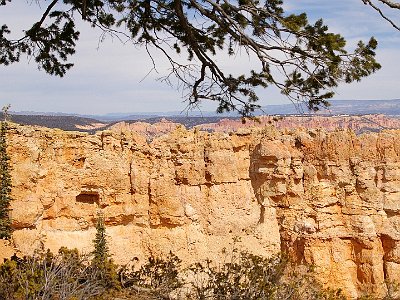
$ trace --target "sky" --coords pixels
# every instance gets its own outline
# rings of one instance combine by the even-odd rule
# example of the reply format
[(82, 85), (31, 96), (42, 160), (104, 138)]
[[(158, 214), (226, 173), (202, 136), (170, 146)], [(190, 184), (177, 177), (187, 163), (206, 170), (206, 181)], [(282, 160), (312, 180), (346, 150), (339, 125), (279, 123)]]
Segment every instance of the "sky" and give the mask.
[[(86, 26), (79, 29), (81, 33), (77, 46), (77, 52), (71, 59), (76, 65), (62, 78), (54, 77), (38, 70), (35, 62), (22, 58), (20, 63), (0, 67), (0, 105), (11, 104), (11, 111), (62, 112), (67, 113), (92, 114), (184, 111), (187, 107), (181, 91), (157, 79), (167, 74), (167, 63), (160, 53), (153, 51), (152, 55), (156, 60), (158, 72), (151, 72), (152, 62), (144, 50), (129, 43), (123, 44), (117, 39), (107, 38), (100, 43), (100, 32)], [(360, 83), (344, 84), (337, 87), (335, 99), (345, 100), (350, 99), (400, 99), (399, 71), (400, 67), (400, 33), (379, 17), (375, 11), (363, 4), (361, 0), (284, 0), (284, 6), (288, 12), (306, 12), (312, 22), (322, 17), (331, 31), (340, 33), (346, 38), (350, 50), (360, 40), (368, 40), (370, 36), (375, 36), (379, 43), (377, 58), (383, 68)], [(28, 0), (15, 0), (5, 6), (0, 6), (0, 24), (7, 24), (17, 37), (20, 30), (29, 28), (33, 22), (39, 20), (48, 1), (40, 1), (42, 8), (37, 5), (38, 1)], [(221, 55), (216, 58), (227, 70), (244, 71), (254, 62), (244, 54), (239, 54), (232, 61)], [(257, 89), (261, 105), (290, 103), (276, 88)], [(204, 101), (199, 109), (203, 111), (213, 111), (216, 107), (215, 103)], [(392, 18), (399, 20), (400, 12)]]

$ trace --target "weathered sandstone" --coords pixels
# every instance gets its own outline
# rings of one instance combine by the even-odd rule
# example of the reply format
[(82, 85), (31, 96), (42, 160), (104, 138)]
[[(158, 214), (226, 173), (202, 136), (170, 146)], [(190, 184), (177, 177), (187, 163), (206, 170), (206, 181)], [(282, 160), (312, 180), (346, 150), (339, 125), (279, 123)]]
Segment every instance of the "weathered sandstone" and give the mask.
[[(239, 130), (236, 134), (210, 133), (178, 127), (172, 132), (157, 138), (148, 144), (146, 138), (134, 132), (124, 130), (100, 132), (94, 135), (41, 128), (12, 125), (8, 137), (13, 169), (13, 195), (12, 212), (14, 231), (13, 240), (16, 248), (23, 253), (31, 253), (38, 248), (49, 248), (56, 252), (60, 246), (76, 247), (87, 252), (91, 251), (96, 215), (99, 210), (104, 211), (111, 250), (117, 263), (126, 263), (135, 256), (143, 261), (149, 254), (158, 255), (171, 250), (187, 262), (209, 258), (216, 259), (223, 248), (239, 247), (265, 256), (281, 250), (287, 251), (299, 262), (314, 263), (319, 279), (327, 285), (344, 288), (348, 296), (355, 297), (365, 292), (373, 292), (381, 296), (386, 290), (385, 280), (397, 280), (400, 274), (400, 131), (388, 131), (357, 136), (351, 131), (337, 131), (329, 133), (319, 130), (299, 130), (292, 132), (281, 132), (271, 127), (254, 130)], [(241, 239), (233, 245), (236, 237)]]
[(203, 130), (209, 130), (221, 132), (231, 132), (246, 127), (263, 127), (269, 124), (273, 124), (276, 128), (283, 129), (295, 129), (301, 127), (311, 129), (320, 127), (325, 129), (327, 131), (333, 131), (339, 128), (346, 129), (350, 129), (358, 133), (373, 131), (378, 131), (384, 129), (395, 129), (400, 128), (400, 119), (397, 117), (391, 117), (384, 115), (346, 115), (330, 116), (315, 114), (311, 115), (285, 116), (260, 116), (254, 121), (248, 121), (244, 124), (239, 120), (223, 119), (216, 123), (200, 124), (202, 125), (195, 126)]

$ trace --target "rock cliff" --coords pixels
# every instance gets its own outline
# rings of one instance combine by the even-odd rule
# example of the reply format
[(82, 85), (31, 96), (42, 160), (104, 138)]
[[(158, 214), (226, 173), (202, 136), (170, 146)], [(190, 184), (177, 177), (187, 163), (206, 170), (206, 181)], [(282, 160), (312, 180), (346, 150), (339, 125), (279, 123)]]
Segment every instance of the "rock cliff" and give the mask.
[(223, 119), (216, 123), (212, 123), (197, 125), (196, 127), (203, 130), (222, 132), (230, 132), (238, 130), (240, 128), (259, 127), (263, 127), (269, 124), (273, 124), (277, 128), (282, 130), (287, 129), (295, 129), (300, 127), (309, 129), (318, 128), (323, 128), (327, 131), (334, 131), (339, 128), (344, 129), (349, 129), (357, 133), (370, 132), (376, 132), (385, 129), (400, 129), (400, 119), (397, 117), (393, 117), (380, 114), (370, 115), (347, 115), (327, 116), (315, 114), (315, 115), (281, 116), (260, 116), (254, 121), (248, 121), (244, 124), (239, 120)]
[(103, 131), (94, 135), (35, 127), (12, 125), (8, 136), (9, 150), (12, 162), (13, 190), (12, 216), (14, 229), (13, 240), (16, 248), (23, 253), (31, 253), (38, 248), (49, 248), (56, 252), (60, 246), (76, 247), (85, 252), (91, 251), (95, 231), (94, 226), (97, 211), (102, 210), (105, 215), (110, 247), (116, 261), (125, 264), (134, 256), (143, 261), (149, 254), (158, 255), (171, 250), (187, 262), (210, 258), (217, 259), (222, 249), (236, 247), (263, 255), (269, 255), (281, 250), (287, 251), (299, 262), (314, 263), (319, 279), (327, 285), (343, 288), (351, 298), (369, 291), (381, 296), (386, 290), (386, 281), (400, 279), (400, 131), (386, 131), (356, 136), (352, 131), (336, 131), (328, 133), (320, 130), (279, 131), (271, 127), (253, 130), (243, 129), (233, 134), (201, 132), (196, 129), (189, 131), (181, 127), (148, 143), (145, 137), (130, 131)]

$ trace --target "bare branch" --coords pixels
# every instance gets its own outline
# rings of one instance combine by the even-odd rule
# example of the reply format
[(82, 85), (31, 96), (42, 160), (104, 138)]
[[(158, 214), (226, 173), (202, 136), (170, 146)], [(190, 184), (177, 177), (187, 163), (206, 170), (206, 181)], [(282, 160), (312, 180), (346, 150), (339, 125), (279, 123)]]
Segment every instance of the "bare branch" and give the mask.
[[(362, 0), (364, 3), (365, 4), (370, 6), (379, 13), (381, 17), (391, 24), (394, 28), (400, 31), (400, 27), (396, 24), (388, 17), (383, 13), (381, 9), (374, 4), (373, 4), (371, 0)], [(378, 0), (381, 2), (393, 8), (400, 9), (400, 3), (393, 3), (392, 1), (382, 0)]]
[(398, 2), (396, 2), (388, 0), (378, 0), (381, 2), (392, 8), (396, 9), (400, 9), (400, 3)]

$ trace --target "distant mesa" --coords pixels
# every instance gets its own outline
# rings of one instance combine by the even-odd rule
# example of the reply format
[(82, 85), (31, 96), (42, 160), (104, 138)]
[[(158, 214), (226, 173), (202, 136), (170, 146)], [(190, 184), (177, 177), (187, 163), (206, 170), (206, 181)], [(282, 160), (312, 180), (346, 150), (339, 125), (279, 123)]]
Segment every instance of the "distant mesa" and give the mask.
[(178, 112), (156, 113), (112, 113), (104, 115), (87, 116), (83, 115), (71, 115), (60, 113), (48, 113), (20, 112), (12, 113), (11, 118), (13, 122), (24, 125), (34, 125), (71, 131), (77, 131), (93, 133), (100, 130), (110, 129), (115, 130), (127, 129), (152, 137), (172, 131), (177, 125), (181, 124), (188, 128), (196, 127), (202, 130), (213, 131), (235, 131), (241, 128), (254, 127), (273, 125), (280, 129), (301, 127), (310, 128), (321, 127), (327, 130), (334, 130), (338, 128), (352, 129), (357, 133), (369, 131), (379, 131), (383, 129), (389, 129), (400, 128), (400, 99), (392, 100), (332, 100), (330, 107), (322, 109), (316, 113), (308, 111), (306, 107), (292, 104), (270, 105), (263, 107), (259, 113), (257, 122), (249, 120), (244, 125), (240, 118), (232, 114), (219, 115), (213, 112), (191, 112), (187, 115)]

